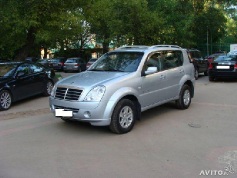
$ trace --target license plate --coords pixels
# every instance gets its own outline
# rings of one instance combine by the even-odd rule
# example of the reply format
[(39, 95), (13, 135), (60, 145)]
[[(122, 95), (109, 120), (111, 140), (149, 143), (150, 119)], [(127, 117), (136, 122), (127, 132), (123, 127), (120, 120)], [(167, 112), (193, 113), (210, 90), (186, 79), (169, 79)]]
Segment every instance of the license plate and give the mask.
[(63, 109), (55, 109), (55, 116), (58, 117), (72, 117), (73, 116), (73, 112), (71, 111), (66, 111)]
[(230, 69), (230, 66), (218, 66), (215, 68), (220, 69)]

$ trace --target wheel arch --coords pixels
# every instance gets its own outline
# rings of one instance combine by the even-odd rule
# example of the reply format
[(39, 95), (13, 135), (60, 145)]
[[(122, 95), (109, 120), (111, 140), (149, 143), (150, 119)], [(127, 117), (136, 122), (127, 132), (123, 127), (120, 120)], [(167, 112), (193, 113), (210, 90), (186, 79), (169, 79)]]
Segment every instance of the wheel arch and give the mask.
[(193, 99), (194, 95), (194, 87), (193, 83), (189, 80), (187, 80), (184, 84), (185, 86), (185, 84), (189, 86), (191, 90), (191, 96)]
[(12, 102), (16, 101), (15, 100), (15, 97), (13, 93), (10, 88), (5, 87), (1, 89), (0, 92), (4, 91), (4, 90), (9, 92), (10, 93), (12, 98)]
[(112, 114), (116, 106), (120, 101), (124, 99), (128, 99), (132, 101), (136, 104), (138, 118), (137, 119), (138, 121), (141, 117), (141, 106), (139, 101), (135, 93), (135, 91), (131, 91), (133, 90), (127, 88), (123, 88), (115, 92), (111, 97), (107, 104), (105, 111), (107, 117), (111, 118), (112, 116)]

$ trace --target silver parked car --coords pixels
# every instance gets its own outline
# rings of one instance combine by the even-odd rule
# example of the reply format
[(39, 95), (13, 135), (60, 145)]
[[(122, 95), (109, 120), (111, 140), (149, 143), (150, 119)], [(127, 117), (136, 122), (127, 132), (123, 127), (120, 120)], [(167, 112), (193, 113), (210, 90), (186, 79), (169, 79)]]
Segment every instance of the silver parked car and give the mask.
[(141, 112), (157, 106), (171, 101), (175, 101), (178, 108), (183, 109), (187, 109), (191, 103), (191, 99), (194, 95), (194, 85), (195, 81), (194, 74), (194, 67), (189, 58), (186, 50), (177, 46), (167, 45), (157, 45), (155, 46), (126, 46), (107, 53), (101, 57), (86, 71), (60, 80), (54, 87), (49, 99), (50, 109), (57, 117), (61, 117), (65, 121), (69, 121), (76, 120), (90, 123), (95, 126), (109, 126), (112, 132), (120, 134), (129, 132), (133, 128), (135, 121), (141, 117)]
[(64, 72), (74, 71), (78, 72), (85, 71), (86, 69), (86, 63), (84, 59), (77, 57), (73, 57), (75, 58), (69, 58), (65, 61), (63, 71), (64, 69)]

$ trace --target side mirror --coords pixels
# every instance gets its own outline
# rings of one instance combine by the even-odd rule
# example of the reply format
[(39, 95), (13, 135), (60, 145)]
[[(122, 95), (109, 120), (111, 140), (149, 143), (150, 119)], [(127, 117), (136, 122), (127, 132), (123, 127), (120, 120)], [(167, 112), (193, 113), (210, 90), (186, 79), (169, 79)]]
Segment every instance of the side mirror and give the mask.
[(145, 75), (147, 75), (155, 73), (158, 71), (157, 68), (158, 67), (148, 67), (146, 71), (145, 70)]
[(25, 75), (26, 74), (22, 71), (18, 71), (16, 75), (16, 78), (19, 78)]

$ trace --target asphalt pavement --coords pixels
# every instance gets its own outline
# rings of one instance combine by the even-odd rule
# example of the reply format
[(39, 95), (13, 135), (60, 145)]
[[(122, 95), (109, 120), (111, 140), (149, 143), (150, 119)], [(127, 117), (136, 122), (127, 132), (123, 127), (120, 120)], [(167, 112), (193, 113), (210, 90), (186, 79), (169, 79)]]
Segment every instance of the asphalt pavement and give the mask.
[(148, 177), (153, 178), (185, 178), (208, 177), (224, 177), (237, 178), (237, 144), (236, 140), (237, 130), (237, 124), (236, 119), (237, 112), (236, 91), (237, 81), (223, 81), (209, 82), (208, 77), (202, 76), (196, 81), (195, 94), (189, 109), (185, 110), (179, 110), (175, 108), (174, 103), (165, 104), (142, 113), (142, 117), (141, 121), (137, 121), (133, 130), (125, 135), (118, 135), (111, 133), (107, 127), (96, 127), (83, 123), (73, 123), (69, 124), (56, 117), (49, 111), (48, 98), (40, 95), (14, 104), (11, 109), (0, 113), (0, 178), (64, 178), (68, 177), (73, 178), (119, 178), (117, 177), (129, 178), (133, 177), (140, 178)]

